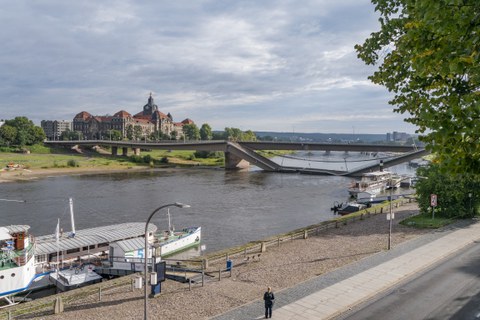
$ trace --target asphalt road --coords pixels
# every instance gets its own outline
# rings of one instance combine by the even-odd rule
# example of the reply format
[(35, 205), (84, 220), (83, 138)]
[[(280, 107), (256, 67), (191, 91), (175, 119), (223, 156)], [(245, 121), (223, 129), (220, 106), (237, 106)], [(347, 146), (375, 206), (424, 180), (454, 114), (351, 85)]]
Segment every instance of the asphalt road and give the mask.
[(420, 274), (415, 278), (392, 289), (368, 302), (353, 309), (349, 312), (337, 318), (344, 320), (374, 319), (402, 320), (407, 319), (411, 320), (420, 319), (438, 320), (443, 319), (457, 319), (461, 320), (480, 319), (480, 243), (474, 243), (447, 260)]

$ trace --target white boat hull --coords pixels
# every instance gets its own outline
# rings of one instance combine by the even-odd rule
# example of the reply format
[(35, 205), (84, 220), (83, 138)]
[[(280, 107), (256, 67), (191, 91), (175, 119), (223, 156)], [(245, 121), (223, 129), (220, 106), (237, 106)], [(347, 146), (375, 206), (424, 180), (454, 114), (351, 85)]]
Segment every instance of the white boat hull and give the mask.
[(192, 232), (187, 235), (181, 237), (170, 241), (160, 242), (160, 256), (164, 257), (164, 256), (172, 254), (186, 249), (193, 246), (200, 244), (201, 240), (201, 227), (195, 227), (197, 228), (192, 228)]

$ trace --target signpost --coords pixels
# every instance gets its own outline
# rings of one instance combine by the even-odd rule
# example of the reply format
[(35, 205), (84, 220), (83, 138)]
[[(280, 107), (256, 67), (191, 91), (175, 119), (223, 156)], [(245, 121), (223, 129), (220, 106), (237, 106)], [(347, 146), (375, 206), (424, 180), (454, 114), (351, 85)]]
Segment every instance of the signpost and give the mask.
[(430, 205), (432, 208), (432, 221), (434, 218), (434, 212), (435, 208), (437, 205), (437, 195), (435, 194), (431, 194), (430, 197)]

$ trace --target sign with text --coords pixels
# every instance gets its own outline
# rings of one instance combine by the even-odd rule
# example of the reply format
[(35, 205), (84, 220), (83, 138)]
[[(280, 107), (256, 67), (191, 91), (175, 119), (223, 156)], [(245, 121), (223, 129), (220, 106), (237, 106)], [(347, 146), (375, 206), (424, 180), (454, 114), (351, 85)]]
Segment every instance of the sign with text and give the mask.
[(435, 194), (431, 194), (430, 199), (430, 204), (432, 207), (436, 207), (437, 205), (437, 195)]

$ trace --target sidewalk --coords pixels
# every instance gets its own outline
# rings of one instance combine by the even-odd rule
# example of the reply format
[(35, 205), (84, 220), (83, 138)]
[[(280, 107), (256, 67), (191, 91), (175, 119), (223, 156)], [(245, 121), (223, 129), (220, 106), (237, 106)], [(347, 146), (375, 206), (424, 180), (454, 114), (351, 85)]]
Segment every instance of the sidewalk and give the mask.
[[(383, 252), (352, 265), (276, 293), (276, 302), (273, 312), (273, 318), (278, 320), (297, 319), (330, 319), (373, 297), (377, 294), (426, 269), (459, 250), (480, 239), (480, 222), (476, 221), (472, 222), (463, 221), (442, 231), (437, 231), (399, 246), (387, 252)], [(263, 301), (257, 301), (231, 311), (215, 318), (216, 320), (251, 319), (263, 319)]]

